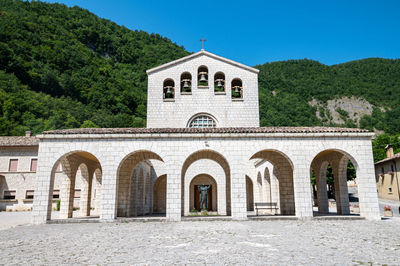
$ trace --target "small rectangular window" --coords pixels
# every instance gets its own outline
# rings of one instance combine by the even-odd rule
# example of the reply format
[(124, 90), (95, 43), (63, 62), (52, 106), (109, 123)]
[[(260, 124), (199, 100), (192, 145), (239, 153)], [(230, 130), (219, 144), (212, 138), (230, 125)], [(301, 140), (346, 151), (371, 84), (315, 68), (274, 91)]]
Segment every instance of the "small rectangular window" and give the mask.
[(30, 170), (32, 172), (36, 172), (37, 168), (37, 159), (31, 159), (31, 163)]
[(388, 189), (388, 193), (391, 194), (392, 194), (392, 187), (389, 187)]
[(10, 190), (6, 190), (5, 192), (4, 190), (4, 197), (2, 197), (6, 200), (10, 200), (15, 199), (16, 195), (16, 191), (15, 190), (11, 191)]
[(18, 168), (18, 159), (10, 159), (9, 164), (9, 171), (12, 172), (16, 172)]
[(58, 190), (53, 190), (53, 199), (59, 199), (60, 197), (60, 191)]
[(34, 190), (28, 190), (26, 191), (26, 195), (25, 199), (33, 199), (34, 197)]
[(81, 192), (81, 190), (80, 189), (76, 189), (74, 193), (74, 198), (80, 198)]

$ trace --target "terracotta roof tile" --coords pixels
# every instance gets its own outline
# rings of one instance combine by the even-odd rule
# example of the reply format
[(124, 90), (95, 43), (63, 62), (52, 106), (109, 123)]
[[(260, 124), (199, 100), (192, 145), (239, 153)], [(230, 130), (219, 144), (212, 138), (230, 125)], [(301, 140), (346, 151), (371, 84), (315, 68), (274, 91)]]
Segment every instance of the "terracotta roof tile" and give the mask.
[(35, 137), (17, 136), (1, 136), (0, 139), (0, 146), (9, 146), (7, 147), (14, 146), (38, 146), (39, 142), (39, 139)]
[(48, 131), (43, 132), (44, 135), (55, 134), (67, 135), (72, 134), (139, 134), (180, 133), (256, 133), (364, 133), (369, 132), (368, 130), (353, 128), (320, 127), (239, 127), (237, 128), (90, 128), (68, 129)]

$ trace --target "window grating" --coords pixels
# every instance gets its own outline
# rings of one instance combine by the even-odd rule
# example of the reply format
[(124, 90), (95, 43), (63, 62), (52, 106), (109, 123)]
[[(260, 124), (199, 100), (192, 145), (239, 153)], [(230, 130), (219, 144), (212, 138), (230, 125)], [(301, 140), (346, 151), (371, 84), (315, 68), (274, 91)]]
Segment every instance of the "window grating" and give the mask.
[(212, 118), (208, 116), (203, 115), (195, 118), (191, 121), (189, 127), (192, 128), (214, 128), (216, 127), (216, 123)]

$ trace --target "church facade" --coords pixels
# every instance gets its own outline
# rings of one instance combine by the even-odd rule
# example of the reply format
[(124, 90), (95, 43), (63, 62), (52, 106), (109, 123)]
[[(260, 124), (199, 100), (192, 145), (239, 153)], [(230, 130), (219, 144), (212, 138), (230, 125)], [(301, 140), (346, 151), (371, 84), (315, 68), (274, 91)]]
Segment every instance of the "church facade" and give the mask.
[[(61, 204), (59, 218), (73, 218), (73, 197), (78, 169), (84, 180), (81, 184), (81, 198), (84, 216), (90, 216), (93, 199), (93, 183), (100, 184), (95, 192), (100, 200), (98, 209), (100, 221), (112, 221), (119, 217), (160, 216), (169, 221), (179, 221), (184, 217), (197, 215), (199, 209), (198, 185), (205, 184), (210, 186), (208, 193), (208, 210), (211, 215), (225, 216), (239, 220), (247, 219), (257, 205), (277, 206), (273, 209), (261, 210), (264, 215), (288, 215), (304, 218), (329, 214), (326, 173), (328, 165), (332, 167), (335, 183), (336, 213), (342, 215), (350, 214), (346, 172), (348, 161), (352, 162), (356, 169), (360, 216), (370, 219), (380, 218), (376, 186), (371, 141), (373, 133), (360, 129), (315, 127), (259, 127), (258, 92), (258, 70), (202, 50), (196, 53), (152, 69), (148, 70), (147, 128), (73, 129), (48, 131), (39, 136), (38, 166), (34, 191), (33, 214), (33, 224), (45, 223), (52, 219), (52, 198), (57, 167), (61, 163), (64, 177), (60, 190)], [(316, 177), (316, 190), (312, 191), (311, 175)]]

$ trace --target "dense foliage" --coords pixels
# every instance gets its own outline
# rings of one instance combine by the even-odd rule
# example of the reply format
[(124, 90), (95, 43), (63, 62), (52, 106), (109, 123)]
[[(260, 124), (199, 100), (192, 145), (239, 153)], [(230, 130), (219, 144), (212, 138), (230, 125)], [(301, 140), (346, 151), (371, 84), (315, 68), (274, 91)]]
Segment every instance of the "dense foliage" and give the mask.
[(145, 125), (146, 109), (146, 74), (144, 70), (190, 54), (182, 48), (157, 34), (151, 34), (141, 31), (132, 31), (107, 20), (99, 18), (86, 10), (76, 7), (71, 8), (58, 4), (49, 4), (35, 1), (29, 2), (5, 0), (0, 0), (0, 135), (22, 135), (25, 130), (32, 129), (35, 134), (45, 130), (61, 128), (97, 126), (102, 127), (141, 127)]
[[(366, 100), (374, 106), (373, 115), (362, 117), (360, 123), (362, 128), (383, 130), (388, 133), (400, 132), (400, 60), (370, 58), (331, 66), (327, 66), (313, 60), (292, 60), (281, 62), (268, 63), (256, 67), (260, 70), (259, 79), (260, 101), (260, 117), (262, 126), (283, 126), (288, 125), (301, 126), (326, 125), (323, 120), (319, 120), (316, 116), (317, 109), (308, 103), (314, 98), (321, 102), (345, 96), (355, 96)], [(349, 119), (344, 126), (354, 127), (357, 125)], [(342, 116), (346, 118), (347, 112), (340, 109), (335, 110)], [(339, 126), (334, 124), (327, 124), (331, 126)]]
[[(151, 34), (141, 31), (133, 31), (107, 20), (100, 18), (86, 10), (76, 7), (71, 8), (58, 4), (50, 4), (34, 1), (0, 0), (0, 135), (22, 135), (25, 130), (32, 130), (35, 134), (45, 130), (78, 127), (145, 127), (147, 78), (145, 70), (189, 54), (184, 48), (157, 34)], [(308, 104), (313, 98), (323, 103), (328, 100), (352, 95), (365, 99), (375, 106), (372, 116), (364, 116), (360, 122), (360, 126), (371, 130), (377, 129), (393, 135), (400, 132), (400, 60), (372, 58), (332, 66), (327, 66), (315, 61), (305, 59), (268, 63), (256, 67), (260, 69), (259, 80), (260, 116), (262, 126), (311, 126), (322, 125), (339, 126), (316, 117), (316, 112), (328, 116), (330, 115)], [(343, 126), (354, 127), (353, 121), (348, 118)], [(347, 117), (347, 111), (339, 109), (335, 110), (343, 117)], [(379, 160), (382, 156), (381, 152), (376, 152)], [(398, 142), (393, 138), (385, 141)]]

